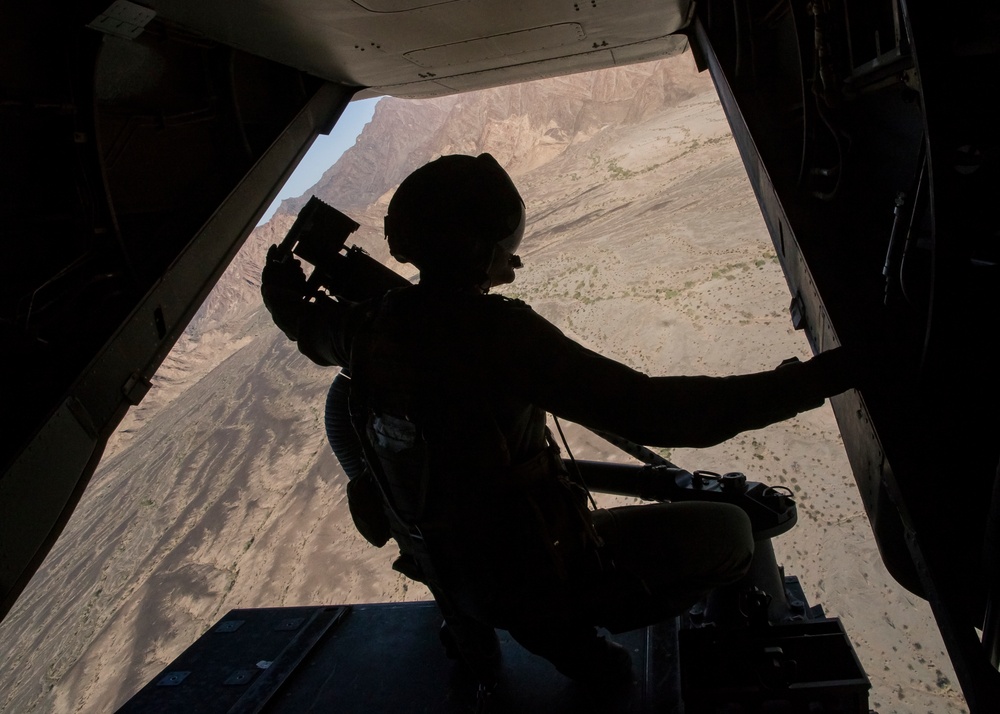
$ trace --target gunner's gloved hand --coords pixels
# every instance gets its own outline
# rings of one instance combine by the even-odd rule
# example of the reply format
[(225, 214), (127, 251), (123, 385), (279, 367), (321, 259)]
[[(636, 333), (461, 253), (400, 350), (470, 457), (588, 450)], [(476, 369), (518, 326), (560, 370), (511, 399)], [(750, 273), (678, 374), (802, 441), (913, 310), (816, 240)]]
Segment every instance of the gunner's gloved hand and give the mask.
[(861, 378), (862, 364), (858, 361), (862, 358), (856, 351), (842, 347), (837, 347), (821, 353), (809, 360), (806, 364), (812, 371), (812, 378), (817, 387), (824, 397), (833, 396), (858, 385)]
[(816, 392), (825, 397), (833, 396), (853, 388), (864, 390), (879, 382), (884, 381), (891, 372), (900, 370), (899, 359), (871, 344), (860, 347), (850, 346), (841, 346), (822, 352), (803, 364), (808, 373), (808, 381)]
[(803, 408), (814, 408), (822, 405), (826, 398), (843, 392), (858, 385), (860, 377), (856, 353), (841, 346), (819, 354), (803, 363), (796, 358), (790, 358), (779, 365), (778, 372), (785, 374), (788, 381), (786, 388), (797, 394), (802, 401)]
[(299, 261), (291, 256), (280, 252), (277, 245), (272, 245), (268, 251), (261, 277), (261, 292), (264, 304), (270, 313), (274, 322), (286, 335), (289, 339), (297, 340), (299, 319), (306, 303), (307, 284), (305, 274)]

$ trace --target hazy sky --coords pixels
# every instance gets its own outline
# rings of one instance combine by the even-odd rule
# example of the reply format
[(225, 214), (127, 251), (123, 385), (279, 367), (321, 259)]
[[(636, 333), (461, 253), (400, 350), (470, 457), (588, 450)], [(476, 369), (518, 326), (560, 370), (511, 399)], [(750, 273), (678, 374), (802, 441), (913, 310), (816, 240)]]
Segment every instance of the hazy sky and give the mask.
[(379, 98), (351, 101), (329, 135), (319, 135), (299, 165), (279, 192), (277, 197), (261, 218), (258, 225), (268, 221), (280, 204), (282, 199), (300, 196), (317, 182), (325, 171), (336, 162), (344, 151), (353, 146), (359, 133), (371, 119)]

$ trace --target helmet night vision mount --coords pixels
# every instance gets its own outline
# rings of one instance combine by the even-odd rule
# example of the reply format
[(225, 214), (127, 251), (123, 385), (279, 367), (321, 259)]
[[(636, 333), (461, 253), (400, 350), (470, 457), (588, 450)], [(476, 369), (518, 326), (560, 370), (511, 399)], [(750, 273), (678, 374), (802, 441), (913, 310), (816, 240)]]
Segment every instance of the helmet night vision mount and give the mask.
[(345, 247), (347, 238), (361, 226), (356, 221), (312, 195), (301, 211), (279, 247), (280, 253), (287, 257), (293, 255), (313, 265), (314, 269), (307, 282), (311, 295), (323, 287), (335, 297), (353, 302), (359, 302), (382, 295), (390, 289), (410, 285), (409, 281), (377, 261), (358, 246)]

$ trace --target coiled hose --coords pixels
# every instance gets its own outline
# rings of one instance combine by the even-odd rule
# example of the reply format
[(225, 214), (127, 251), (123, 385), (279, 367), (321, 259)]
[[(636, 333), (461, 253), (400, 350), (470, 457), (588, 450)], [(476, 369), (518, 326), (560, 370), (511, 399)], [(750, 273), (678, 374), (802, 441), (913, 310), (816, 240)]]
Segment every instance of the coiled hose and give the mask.
[(350, 378), (341, 371), (333, 381), (327, 395), (324, 418), (326, 435), (332, 450), (351, 482), (361, 476), (366, 469), (361, 442), (354, 429), (349, 408)]

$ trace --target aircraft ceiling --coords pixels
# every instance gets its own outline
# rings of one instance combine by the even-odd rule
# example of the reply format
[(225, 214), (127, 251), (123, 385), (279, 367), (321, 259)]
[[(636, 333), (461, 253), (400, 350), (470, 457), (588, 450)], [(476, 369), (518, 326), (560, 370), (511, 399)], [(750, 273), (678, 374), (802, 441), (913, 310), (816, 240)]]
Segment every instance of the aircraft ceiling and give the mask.
[(375, 89), (358, 97), (386, 94), (405, 97), (428, 97), (634, 62), (680, 53), (686, 46), (685, 36), (670, 36), (688, 25), (692, 8), (691, 0), (564, 0), (558, 3), (545, 0), (250, 0), (242, 2), (193, 2), (189, 0), (155, 0), (143, 3), (162, 19), (224, 44), (337, 83)]

